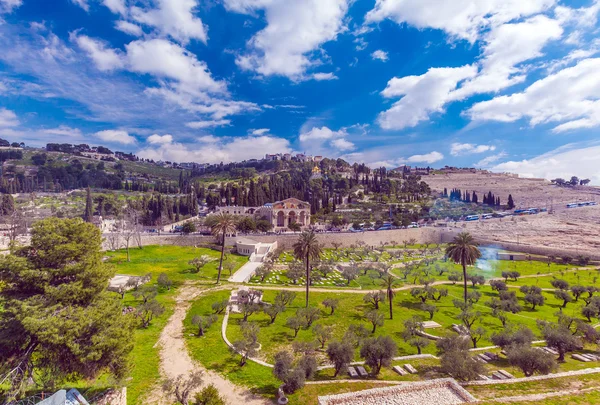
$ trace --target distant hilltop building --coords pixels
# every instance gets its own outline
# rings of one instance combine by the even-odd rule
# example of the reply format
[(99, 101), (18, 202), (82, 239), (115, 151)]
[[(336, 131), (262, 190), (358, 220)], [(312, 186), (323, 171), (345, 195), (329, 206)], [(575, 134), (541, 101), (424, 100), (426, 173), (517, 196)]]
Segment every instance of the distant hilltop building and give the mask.
[(286, 161), (313, 162), (318, 163), (323, 160), (323, 156), (312, 156), (299, 153), (294, 156), (289, 153), (283, 154), (280, 153), (276, 154), (266, 154), (264, 160), (269, 161), (275, 161), (279, 160)]
[(224, 206), (216, 207), (215, 213), (227, 213), (232, 215), (247, 216), (259, 219), (265, 219), (271, 223), (275, 231), (287, 230), (290, 224), (297, 223), (303, 229), (309, 227), (311, 223), (310, 213), (311, 207), (309, 203), (295, 198), (290, 198), (273, 203), (268, 203), (261, 207)]

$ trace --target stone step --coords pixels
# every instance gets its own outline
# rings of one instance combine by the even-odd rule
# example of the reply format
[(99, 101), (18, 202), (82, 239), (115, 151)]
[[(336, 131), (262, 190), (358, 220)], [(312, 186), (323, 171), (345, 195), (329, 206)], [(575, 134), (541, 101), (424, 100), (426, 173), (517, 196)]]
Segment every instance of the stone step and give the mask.
[(405, 364), (404, 367), (406, 370), (412, 374), (416, 374), (418, 372), (416, 368), (409, 364)]
[(399, 374), (399, 375), (404, 376), (408, 374), (409, 373), (402, 368), (403, 367), (397, 366), (393, 366), (392, 369)]
[(358, 376), (358, 374), (354, 367), (348, 367), (347, 369), (349, 376), (353, 378), (357, 378)]
[(366, 370), (363, 366), (357, 366), (356, 369), (357, 370), (360, 377), (368, 377), (368, 374)]
[(504, 370), (498, 370), (499, 373), (503, 375), (508, 379), (511, 379), (515, 377), (506, 371)]

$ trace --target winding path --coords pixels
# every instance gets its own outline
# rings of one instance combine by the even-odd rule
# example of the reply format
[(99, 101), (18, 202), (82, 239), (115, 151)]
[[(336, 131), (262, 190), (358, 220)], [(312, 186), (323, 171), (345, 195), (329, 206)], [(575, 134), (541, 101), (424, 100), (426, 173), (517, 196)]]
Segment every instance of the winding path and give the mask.
[[(176, 378), (180, 375), (189, 375), (194, 371), (199, 370), (203, 371), (203, 386), (213, 384), (229, 404), (262, 405), (272, 404), (273, 402), (259, 396), (255, 395), (245, 388), (237, 386), (217, 373), (206, 369), (192, 360), (188, 353), (183, 334), (183, 322), (193, 300), (199, 296), (205, 293), (228, 288), (227, 285), (203, 290), (190, 283), (185, 283), (179, 290), (173, 315), (169, 319), (157, 343), (160, 347), (161, 374), (166, 378)], [(160, 390), (155, 390), (151, 395), (149, 402), (161, 405), (172, 404), (172, 400), (166, 399)]]

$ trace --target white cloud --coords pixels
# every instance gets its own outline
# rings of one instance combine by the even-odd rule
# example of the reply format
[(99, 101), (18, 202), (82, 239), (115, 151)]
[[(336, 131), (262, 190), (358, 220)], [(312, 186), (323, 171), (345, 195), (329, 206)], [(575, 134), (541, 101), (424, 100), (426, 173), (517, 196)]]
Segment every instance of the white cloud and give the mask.
[(600, 125), (600, 101), (597, 96), (600, 92), (600, 58), (581, 60), (577, 65), (562, 70), (537, 81), (530, 86), (523, 92), (505, 96), (500, 96), (490, 100), (474, 104), (466, 113), (472, 120), (488, 120), (504, 122), (513, 122), (524, 118), (528, 119), (531, 126), (547, 123), (562, 123), (554, 128), (553, 132), (561, 132), (573, 129), (594, 127)]
[(136, 142), (135, 138), (129, 135), (128, 132), (121, 130), (104, 130), (95, 133), (94, 135), (98, 138), (104, 141), (112, 143), (117, 143), (127, 145), (135, 144)]
[(193, 162), (204, 163), (237, 162), (253, 158), (262, 158), (266, 152), (279, 153), (291, 152), (291, 148), (288, 140), (271, 136), (252, 136), (229, 138), (217, 138), (210, 136), (203, 138), (199, 144), (192, 144), (172, 143), (144, 149), (140, 150), (136, 154), (141, 157), (157, 160), (165, 160), (179, 162)]
[(5, 13), (9, 13), (13, 11), (15, 9), (21, 6), (23, 2), (23, 0), (0, 0), (0, 12)]
[(150, 136), (149, 136), (146, 141), (151, 144), (157, 144), (159, 145), (168, 144), (172, 143), (173, 139), (172, 135), (168, 134), (162, 135), (154, 134)]
[(403, 97), (389, 109), (381, 113), (378, 118), (379, 125), (385, 129), (400, 129), (416, 126), (419, 122), (427, 120), (431, 113), (442, 112), (447, 101), (451, 99), (451, 94), (460, 82), (466, 79), (474, 77), (477, 73), (477, 68), (471, 64), (463, 67), (453, 68), (431, 68), (425, 74), (418, 76), (408, 76), (400, 78), (392, 78), (388, 83), (386, 88), (380, 93), (387, 98)]
[(248, 43), (249, 53), (238, 56), (236, 62), (242, 69), (254, 71), (264, 76), (277, 75), (285, 76), (295, 80), (305, 79), (305, 73), (308, 68), (320, 62), (314, 54), (324, 43), (335, 40), (338, 34), (345, 30), (344, 19), (348, 9), (348, 0), (297, 0), (293, 1), (281, 0), (225, 0), (225, 6), (232, 11), (251, 14), (259, 10), (264, 10), (267, 22), (267, 26), (252, 37)]
[(502, 25), (485, 34), (482, 58), (479, 64), (481, 68), (477, 76), (467, 81), (457, 90), (453, 94), (452, 99), (460, 100), (475, 94), (497, 92), (508, 87), (525, 81), (527, 73), (526, 69), (518, 66), (523, 62), (542, 56), (541, 50), (550, 41), (559, 39), (562, 35), (563, 31), (559, 21), (540, 15), (519, 23)]
[(269, 132), (269, 128), (263, 128), (259, 129), (255, 129), (251, 131), (251, 134), (254, 135), (263, 135)]
[(482, 153), (490, 151), (493, 151), (497, 148), (493, 145), (478, 145), (467, 143), (462, 144), (458, 143), (453, 143), (451, 146), (451, 150), (450, 152), (452, 156), (457, 156), (465, 154), (475, 154)]
[(357, 147), (351, 142), (345, 139), (341, 138), (338, 139), (336, 139), (332, 140), (330, 144), (335, 148), (341, 151), (348, 151), (353, 150)]
[(95, 63), (96, 67), (100, 70), (105, 71), (115, 70), (124, 66), (123, 56), (116, 51), (107, 47), (106, 45), (100, 41), (96, 40), (84, 35), (77, 36), (75, 33), (71, 33), (71, 37), (83, 51), (84, 50)]
[(318, 81), (322, 81), (337, 80), (338, 78), (336, 75), (330, 72), (328, 73), (315, 73), (311, 76), (314, 80)]
[(347, 135), (346, 129), (341, 129), (337, 131), (333, 131), (329, 128), (325, 126), (321, 127), (322, 128), (314, 127), (308, 131), (300, 134), (299, 139), (301, 142), (305, 142), (317, 140), (324, 140), (336, 138), (343, 137)]
[(205, 62), (198, 60), (194, 55), (183, 48), (166, 40), (159, 39), (133, 41), (125, 46), (127, 51), (128, 65), (131, 70), (140, 73), (147, 73), (155, 76), (172, 79), (179, 82), (179, 87), (193, 93), (200, 91), (206, 91), (216, 93), (222, 93), (226, 91), (226, 86), (224, 82), (214, 80)]
[(144, 9), (137, 7), (132, 7), (131, 12), (133, 19), (137, 22), (158, 29), (163, 35), (168, 36), (184, 45), (188, 43), (190, 39), (197, 39), (206, 44), (208, 37), (207, 32), (207, 28), (200, 19), (194, 16), (194, 12), (198, 5), (197, 0), (155, 0), (157, 7), (153, 9)]
[(213, 128), (214, 127), (226, 126), (230, 124), (231, 122), (230, 120), (222, 119), (220, 120), (213, 120), (199, 121), (189, 122), (185, 124), (187, 127), (195, 129)]
[(103, 0), (103, 4), (112, 12), (116, 14), (126, 15), (127, 11), (125, 0)]
[(426, 154), (418, 155), (414, 155), (408, 158), (407, 161), (411, 163), (426, 163), (431, 164), (441, 160), (445, 157), (442, 153), (436, 151), (432, 151), (432, 152)]
[(82, 134), (81, 130), (76, 128), (72, 128), (68, 126), (62, 125), (56, 128), (52, 128), (41, 130), (42, 133), (50, 135), (77, 138), (81, 138)]
[(144, 33), (141, 27), (133, 23), (126, 21), (122, 20), (118, 20), (114, 27), (118, 30), (133, 36), (140, 36)]
[(389, 58), (388, 55), (388, 53), (382, 50), (375, 50), (371, 55), (372, 59), (375, 60), (379, 60), (385, 62), (387, 62)]
[(88, 10), (89, 12), (89, 5), (87, 2), (87, 0), (71, 0), (72, 3), (80, 7), (87, 12)]
[(590, 178), (595, 185), (600, 184), (600, 146), (583, 146), (570, 144), (531, 159), (519, 161), (511, 161), (495, 165), (491, 170), (499, 172), (506, 172), (517, 173), (525, 177), (532, 177), (549, 179), (560, 178), (569, 178), (574, 175), (583, 178)]
[(16, 114), (12, 111), (4, 108), (0, 108), (0, 127), (12, 127), (17, 126), (19, 125), (19, 121)]
[(479, 161), (479, 162), (475, 163), (475, 167), (488, 167), (492, 164), (506, 157), (508, 155), (504, 152), (500, 152), (500, 153), (486, 157)]
[(443, 30), (453, 37), (469, 40), (472, 44), (478, 39), (482, 31), (498, 26), (516, 19), (537, 14), (548, 9), (554, 5), (555, 0), (430, 0), (377, 0), (374, 9), (368, 12), (365, 18), (367, 23), (378, 22), (389, 18), (400, 24), (407, 23), (421, 29), (430, 28)]

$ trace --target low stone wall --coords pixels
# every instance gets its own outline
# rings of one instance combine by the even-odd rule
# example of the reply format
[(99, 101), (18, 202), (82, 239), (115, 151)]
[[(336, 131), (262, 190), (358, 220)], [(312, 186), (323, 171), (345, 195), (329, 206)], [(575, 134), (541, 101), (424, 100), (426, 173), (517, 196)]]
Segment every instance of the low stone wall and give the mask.
[(356, 392), (318, 397), (319, 405), (379, 405), (383, 404), (396, 405), (454, 405), (464, 403), (476, 402), (475, 398), (457, 383), (454, 379), (447, 378), (386, 387), (370, 389)]
[[(343, 247), (355, 244), (361, 241), (370, 246), (378, 247), (382, 243), (389, 244), (392, 240), (399, 244), (404, 240), (414, 239), (419, 243), (440, 243), (446, 239), (442, 228), (425, 228), (403, 229), (383, 231), (328, 233), (316, 234), (319, 241), (326, 247), (334, 247), (332, 243), (341, 243)], [(141, 236), (141, 246), (154, 245), (196, 246), (215, 243), (215, 238), (211, 236), (167, 234), (145, 234)], [(277, 242), (280, 248), (289, 249), (297, 240), (299, 234), (288, 233), (276, 235), (248, 235), (243, 237), (259, 242), (270, 243)], [(227, 237), (226, 243), (229, 247), (234, 245), (238, 237)], [(109, 249), (106, 242), (104, 248)]]
[(556, 373), (551, 374), (528, 377), (516, 378), (505, 380), (480, 380), (468, 382), (461, 384), (465, 386), (482, 385), (511, 384), (544, 380), (574, 376), (592, 374), (600, 373), (600, 366), (595, 368), (588, 368), (579, 370)]

